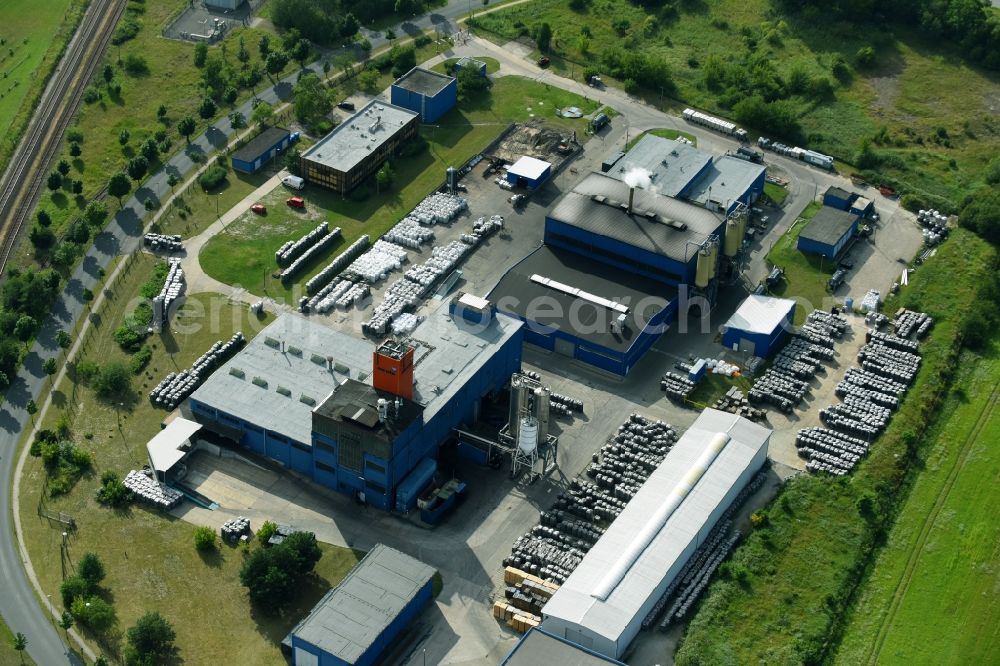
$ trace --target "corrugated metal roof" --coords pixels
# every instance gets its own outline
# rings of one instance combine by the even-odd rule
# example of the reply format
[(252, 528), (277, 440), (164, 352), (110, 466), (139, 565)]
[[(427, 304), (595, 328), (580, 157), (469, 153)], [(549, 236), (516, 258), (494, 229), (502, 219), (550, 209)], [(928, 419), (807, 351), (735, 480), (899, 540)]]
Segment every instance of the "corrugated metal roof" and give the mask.
[(795, 302), (791, 300), (753, 294), (748, 296), (723, 327), (727, 329), (735, 329), (755, 333), (770, 334), (776, 330), (795, 308)]
[(622, 666), (622, 662), (585, 649), (566, 640), (536, 628), (531, 628), (501, 663), (501, 666), (602, 666), (615, 665)]
[(801, 231), (800, 238), (804, 238), (828, 245), (833, 246), (847, 234), (859, 217), (854, 213), (827, 206), (823, 206)]
[(275, 145), (282, 141), (290, 135), (289, 129), (277, 127), (271, 127), (266, 129), (248, 142), (247, 144), (235, 152), (232, 156), (233, 159), (248, 162), (253, 162), (265, 152)]
[(508, 168), (508, 172), (522, 178), (532, 180), (536, 180), (542, 176), (551, 166), (549, 162), (525, 155), (518, 159), (513, 165)]
[(685, 142), (667, 139), (650, 134), (645, 134), (608, 173), (616, 179), (622, 179), (629, 170), (637, 168), (648, 171), (651, 181), (649, 189), (663, 195), (675, 197), (684, 190), (699, 173), (708, 166), (712, 159), (711, 155)]
[[(562, 198), (552, 210), (548, 217), (595, 234), (605, 236), (682, 262), (690, 259), (697, 248), (688, 246), (688, 242), (701, 245), (710, 235), (720, 233), (724, 222), (723, 218), (707, 209), (641, 189), (636, 188), (631, 215), (626, 210), (629, 197), (629, 187), (619, 180), (593, 172)], [(683, 230), (669, 225), (670, 220), (686, 226)]]
[[(617, 643), (632, 623), (642, 621), (638, 614), (670, 570), (679, 570), (683, 553), (696, 538), (709, 516), (762, 449), (766, 449), (772, 431), (735, 415), (707, 408), (684, 434), (664, 460), (543, 609), (543, 618), (556, 618), (582, 627), (596, 635)], [(669, 501), (673, 491), (690, 472), (719, 433), (726, 433), (730, 439), (708, 466), (690, 492), (671, 514), (634, 561), (622, 561), (644, 529), (648, 529), (657, 512)], [(593, 596), (608, 574), (626, 564), (625, 574), (603, 601)]]
[(686, 198), (704, 205), (710, 200), (727, 207), (733, 202), (745, 195), (755, 181), (766, 172), (765, 166), (726, 155), (717, 158), (705, 173), (694, 182), (686, 194)]
[(196, 432), (202, 428), (201, 424), (179, 417), (173, 420), (147, 443), (147, 451), (154, 470), (166, 472), (186, 455), (187, 451), (182, 448)]
[(410, 556), (378, 543), (351, 571), (341, 583), (327, 593), (304, 620), (292, 631), (292, 635), (348, 663), (355, 663), (415, 596), (434, 577), (434, 569)]

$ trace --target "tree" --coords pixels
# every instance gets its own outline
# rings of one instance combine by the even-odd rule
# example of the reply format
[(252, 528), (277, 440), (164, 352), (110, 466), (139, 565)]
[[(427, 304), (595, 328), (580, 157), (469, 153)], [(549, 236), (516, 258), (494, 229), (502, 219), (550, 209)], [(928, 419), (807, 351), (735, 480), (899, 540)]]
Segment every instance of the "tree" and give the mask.
[(394, 179), (394, 172), (391, 166), (390, 162), (386, 161), (376, 174), (377, 188), (380, 191), (389, 187)]
[(120, 145), (124, 147), (129, 143), (130, 139), (130, 133), (128, 129), (122, 129), (119, 135), (118, 140)]
[(313, 533), (305, 532), (298, 532), (287, 537), (283, 542), (268, 549), (254, 550), (244, 562), (240, 574), (241, 583), (247, 588), (252, 602), (270, 611), (277, 611), (289, 600), (298, 583), (311, 572), (322, 555)]
[(50, 216), (47, 212), (43, 210), (39, 210), (36, 216), (38, 223), (43, 227), (49, 227), (52, 221)]
[(65, 160), (60, 160), (57, 165), (56, 170), (64, 177), (68, 175), (71, 169), (70, 163)]
[(186, 116), (177, 123), (178, 134), (185, 138), (187, 143), (190, 144), (190, 138), (194, 133), (196, 129), (196, 121), (190, 116)]
[(59, 190), (62, 187), (63, 179), (62, 175), (57, 171), (52, 171), (49, 175), (46, 182), (48, 189), (54, 192)]
[(77, 597), (71, 605), (70, 611), (77, 622), (88, 627), (94, 631), (103, 634), (113, 627), (117, 619), (114, 609), (111, 605), (99, 596), (93, 595), (86, 597)]
[(309, 58), (310, 54), (310, 46), (308, 41), (304, 39), (300, 39), (293, 47), (290, 52), (291, 57), (299, 64), (300, 68), (304, 69), (305, 65)]
[(64, 611), (61, 616), (59, 623), (59, 626), (68, 634), (69, 629), (73, 627), (74, 621), (72, 614), (67, 611)]
[(226, 76), (225, 69), (226, 65), (222, 58), (213, 55), (207, 61), (203, 70), (203, 79), (206, 87), (210, 89), (212, 97), (217, 97), (221, 95), (226, 85)]
[(158, 120), (162, 121), (166, 117), (167, 113), (167, 108), (165, 104), (160, 104), (157, 110), (157, 116)]
[(380, 76), (378, 71), (374, 69), (366, 69), (357, 76), (358, 83), (362, 90), (369, 93), (374, 93), (377, 89)]
[(198, 111), (199, 116), (204, 119), (210, 119), (215, 116), (217, 109), (216, 105), (210, 97), (205, 97), (199, 106)]
[(250, 59), (250, 54), (245, 45), (244, 37), (241, 35), (239, 39), (239, 47), (237, 55), (237, 59), (243, 66), (245, 68)]
[(391, 28), (386, 30), (384, 34), (384, 38), (389, 41), (394, 41), (397, 37), (394, 31)]
[(111, 64), (109, 62), (103, 66), (102, 74), (106, 84), (110, 84), (113, 79), (114, 75), (114, 71)]
[(106, 572), (103, 563), (95, 553), (88, 552), (83, 555), (78, 563), (77, 569), (77, 573), (84, 581), (88, 587), (88, 592), (93, 593), (101, 582), (105, 578)]
[(261, 60), (265, 62), (270, 52), (270, 41), (267, 35), (265, 34), (260, 37), (258, 44), (258, 50)]
[(33, 247), (40, 251), (44, 251), (52, 247), (56, 240), (54, 232), (50, 229), (36, 224), (32, 228), (29, 234), (30, 241)]
[(202, 68), (205, 64), (208, 54), (208, 47), (204, 42), (200, 42), (195, 45), (193, 59), (195, 67)]
[(223, 93), (223, 101), (227, 104), (231, 106), (235, 103), (238, 98), (238, 90), (233, 86), (227, 86)]
[(538, 48), (541, 52), (548, 52), (551, 44), (552, 34), (551, 26), (546, 22), (542, 22), (536, 30), (535, 40)]
[(108, 193), (118, 199), (121, 208), (123, 205), (122, 198), (131, 191), (131, 182), (126, 174), (120, 172), (111, 176), (108, 185)]
[(69, 152), (72, 157), (79, 157), (82, 153), (82, 149), (79, 143), (75, 142), (71, 142)]
[(60, 328), (56, 335), (56, 342), (60, 349), (64, 351), (68, 350), (72, 343), (72, 338), (68, 332)]
[(89, 202), (83, 213), (83, 218), (88, 225), (95, 227), (102, 226), (106, 220), (108, 215), (108, 211), (106, 206), (102, 201), (96, 200)]
[(57, 363), (55, 358), (47, 358), (43, 363), (43, 370), (50, 378), (50, 384), (51, 382), (51, 377), (55, 375), (57, 371)]
[(251, 119), (256, 124), (258, 124), (263, 127), (269, 126), (273, 121), (274, 111), (272, 106), (265, 102), (261, 102), (253, 109)]
[(148, 612), (140, 618), (126, 633), (128, 644), (127, 661), (131, 662), (137, 657), (143, 660), (149, 660), (154, 663), (159, 663), (173, 651), (176, 634), (169, 622), (156, 612)]
[(148, 163), (153, 163), (159, 158), (159, 148), (156, 141), (153, 137), (148, 137), (143, 143), (140, 148), (141, 155), (146, 159)]
[(996, 207), (1000, 205), (1000, 191), (996, 188), (987, 188), (977, 192), (962, 209), (959, 214), (959, 225), (972, 231), (990, 243), (1000, 246), (1000, 210)]
[(95, 661), (94, 660), (93, 666), (110, 666), (107, 659), (104, 655), (99, 655)]
[(100, 398), (108, 399), (125, 394), (131, 387), (131, 373), (126, 365), (120, 362), (112, 361), (101, 366), (91, 384)]
[(137, 155), (137, 156), (129, 160), (126, 166), (126, 170), (130, 178), (138, 185), (148, 172), (148, 161), (143, 155)]
[(13, 638), (12, 644), (15, 651), (19, 652), (20, 659), (23, 664), (24, 658), (24, 652), (28, 644), (28, 641), (26, 637), (23, 633), (17, 632)]
[(78, 179), (72, 180), (71, 189), (72, 193), (76, 195), (82, 195), (84, 187), (83, 181)]
[(239, 111), (234, 111), (228, 115), (231, 127), (235, 130), (243, 129), (247, 127), (247, 121), (245, 115)]
[(33, 418), (38, 411), (37, 405), (33, 399), (29, 399), (25, 407), (26, 412)]
[(313, 124), (331, 112), (333, 104), (329, 90), (316, 74), (307, 74), (299, 79), (294, 89), (294, 106), (296, 117), (301, 121), (309, 124)]
[(203, 552), (215, 549), (217, 541), (215, 530), (210, 527), (204, 526), (199, 526), (194, 533), (194, 541), (196, 549)]
[(171, 189), (172, 192), (175, 187), (180, 181), (179, 177), (174, 173), (169, 173), (167, 180), (168, 185)]
[(0, 371), (0, 391), (5, 390), (10, 386), (10, 381), (8, 376), (6, 372)]
[(458, 93), (465, 100), (470, 99), (489, 89), (493, 83), (486, 77), (481, 75), (478, 70), (472, 67), (461, 67), (456, 74)]
[(58, 244), (52, 254), (52, 260), (55, 265), (63, 267), (70, 267), (75, 262), (80, 250), (80, 246), (71, 242), (65, 241)]
[(285, 52), (280, 50), (269, 53), (265, 62), (265, 70), (270, 80), (274, 83), (273, 75), (279, 74), (288, 64), (288, 57)]
[(22, 315), (17, 320), (14, 327), (14, 334), (17, 339), (26, 344), (33, 338), (38, 329), (38, 324), (36, 319), (29, 315)]

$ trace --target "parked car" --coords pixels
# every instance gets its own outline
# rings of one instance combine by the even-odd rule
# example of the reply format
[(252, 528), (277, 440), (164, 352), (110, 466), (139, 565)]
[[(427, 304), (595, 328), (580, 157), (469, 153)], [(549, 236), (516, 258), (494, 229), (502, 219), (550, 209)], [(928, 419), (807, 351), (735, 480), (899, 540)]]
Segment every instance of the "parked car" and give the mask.
[(267, 211), (265, 205), (259, 203), (251, 206), (251, 211), (258, 215), (266, 215)]
[(539, 67), (543, 67), (544, 68), (550, 66), (550, 58), (546, 56), (543, 56), (538, 59), (537, 63)]
[(286, 203), (289, 207), (303, 209), (305, 208), (304, 200), (300, 197), (292, 197), (287, 199)]
[(351, 102), (347, 101), (343, 101), (337, 104), (337, 106), (340, 109), (347, 111), (351, 111), (351, 112), (355, 111), (355, 104)]
[(853, 269), (854, 263), (852, 259), (846, 257), (839, 262), (838, 267), (847, 270)]

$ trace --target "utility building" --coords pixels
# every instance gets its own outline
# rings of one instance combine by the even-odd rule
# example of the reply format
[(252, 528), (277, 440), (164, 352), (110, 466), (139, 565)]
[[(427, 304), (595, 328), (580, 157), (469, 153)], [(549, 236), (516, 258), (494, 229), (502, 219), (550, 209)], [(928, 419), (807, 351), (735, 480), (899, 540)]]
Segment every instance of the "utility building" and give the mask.
[(456, 72), (462, 69), (470, 69), (485, 77), (487, 76), (487, 64), (483, 61), (466, 56), (461, 58), (455, 63), (453, 68)]
[(523, 324), (488, 307), (486, 318), (475, 326), (452, 313), (453, 303), (440, 306), (404, 341), (386, 341), (379, 346), (293, 314), (284, 314), (255, 337), (242, 351), (214, 372), (189, 399), (193, 414), (204, 426), (321, 484), (385, 510), (409, 511), (433, 473), (438, 447), (454, 427), (478, 418), (480, 399), (501, 387), (520, 366)]
[(767, 358), (774, 354), (791, 332), (796, 306), (793, 300), (776, 298), (760, 295), (750, 295), (722, 328), (722, 344), (728, 349), (745, 352), (751, 355)]
[(818, 254), (830, 259), (840, 256), (858, 229), (859, 219), (858, 215), (848, 210), (841, 210), (824, 205), (806, 225), (800, 233), (797, 243), (797, 248), (803, 252)]
[(301, 170), (306, 180), (345, 194), (376, 172), (381, 166), (403, 143), (416, 135), (419, 125), (419, 115), (409, 110), (373, 100), (338, 126), (322, 139), (307, 150), (300, 158)]
[(552, 163), (529, 156), (523, 156), (507, 169), (507, 182), (516, 187), (524, 187), (530, 190), (536, 189), (550, 177)]
[(291, 142), (291, 134), (286, 128), (272, 127), (264, 130), (232, 155), (231, 162), (234, 170), (250, 174), (254, 173), (264, 166), (271, 160), (276, 158)]
[(434, 123), (457, 104), (457, 80), (453, 77), (420, 67), (415, 67), (392, 83), (390, 94), (390, 100), (393, 105), (410, 110), (418, 114), (423, 123)]
[(291, 649), (294, 666), (367, 666), (379, 663), (385, 652), (431, 601), (434, 569), (404, 553), (377, 543), (336, 587), (330, 590), (317, 604), (306, 618), (297, 625), (283, 642), (283, 646)]
[(743, 488), (765, 463), (771, 430), (729, 413), (707, 408), (694, 422), (542, 610), (542, 630), (615, 660), (621, 657), (640, 630), (641, 623)]

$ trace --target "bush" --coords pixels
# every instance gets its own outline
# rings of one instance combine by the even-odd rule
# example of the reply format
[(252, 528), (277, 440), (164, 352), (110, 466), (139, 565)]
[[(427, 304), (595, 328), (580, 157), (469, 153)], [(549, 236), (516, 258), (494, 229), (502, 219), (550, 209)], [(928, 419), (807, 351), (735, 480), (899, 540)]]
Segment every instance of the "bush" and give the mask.
[(128, 352), (138, 352), (146, 336), (144, 331), (141, 332), (127, 323), (118, 327), (113, 334), (116, 341), (122, 349)]
[(103, 563), (95, 553), (87, 552), (81, 558), (78, 564), (77, 569), (78, 575), (84, 580), (88, 587), (87, 591), (93, 593), (106, 576), (106, 572)]
[(147, 345), (143, 345), (138, 351), (133, 354), (129, 361), (129, 368), (133, 375), (138, 375), (145, 369), (152, 357), (152, 349)]
[(70, 608), (74, 600), (85, 596), (88, 590), (88, 584), (78, 575), (71, 575), (63, 580), (60, 586), (60, 593), (65, 608)]
[(123, 69), (129, 74), (136, 77), (145, 75), (149, 73), (149, 67), (144, 57), (134, 54), (130, 54), (124, 58)]
[(300, 581), (311, 572), (322, 555), (313, 533), (305, 532), (298, 532), (290, 535), (281, 543), (268, 549), (256, 550), (245, 560), (240, 573), (241, 583), (248, 588), (251, 602), (268, 612), (277, 612), (290, 601)]
[(129, 391), (131, 387), (131, 372), (122, 362), (112, 361), (100, 367), (92, 382), (95, 391), (100, 398), (107, 399), (121, 396)]
[(858, 66), (864, 68), (870, 67), (874, 64), (876, 55), (874, 48), (870, 46), (860, 48), (856, 53), (855, 60)]
[(127, 13), (119, 22), (117, 27), (112, 36), (111, 42), (117, 46), (136, 37), (142, 26), (142, 23)]
[(78, 623), (100, 634), (104, 634), (113, 627), (117, 620), (114, 608), (107, 602), (99, 596), (94, 595), (86, 597), (78, 597), (71, 603), (70, 612)]
[(261, 544), (267, 544), (268, 540), (277, 532), (277, 524), (268, 520), (263, 523), (256, 533), (257, 538)]
[(222, 185), (225, 181), (227, 177), (227, 173), (226, 169), (213, 165), (204, 171), (198, 180), (201, 187), (206, 191), (210, 191), (215, 189)]
[(115, 507), (121, 507), (126, 505), (132, 501), (134, 495), (128, 489), (118, 474), (112, 471), (106, 471), (101, 478), (101, 486), (97, 492), (97, 498), (98, 502), (106, 506)]
[(211, 527), (201, 526), (195, 529), (194, 538), (195, 547), (199, 551), (204, 552), (215, 549), (217, 543), (216, 532)]
[(126, 663), (131, 664), (161, 663), (166, 656), (173, 652), (176, 635), (170, 623), (156, 612), (144, 614), (127, 632), (128, 649), (126, 651)]

